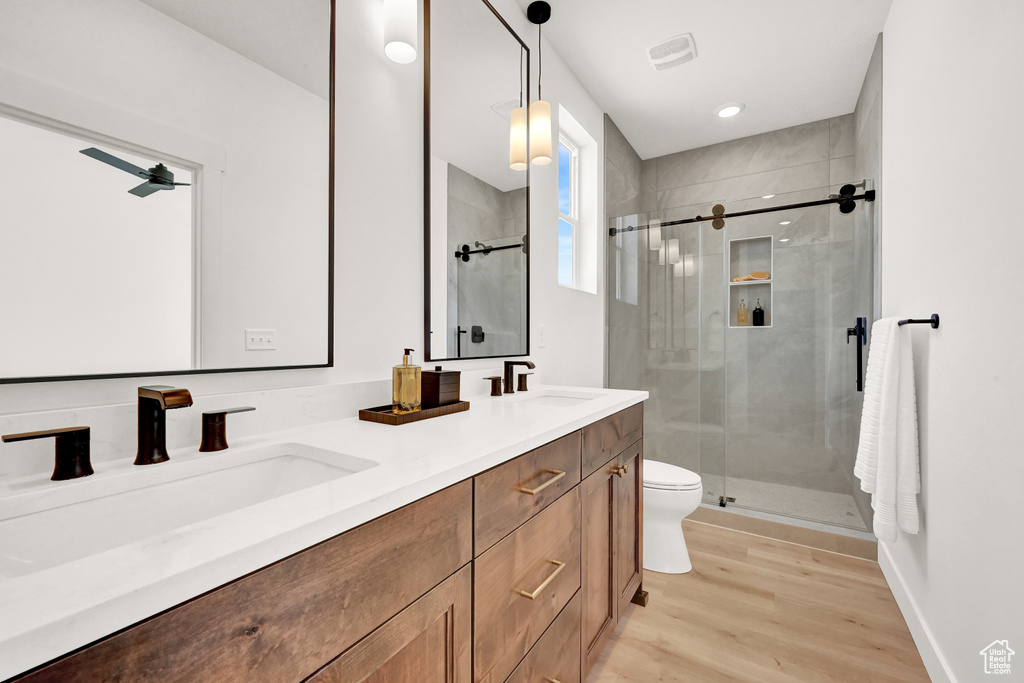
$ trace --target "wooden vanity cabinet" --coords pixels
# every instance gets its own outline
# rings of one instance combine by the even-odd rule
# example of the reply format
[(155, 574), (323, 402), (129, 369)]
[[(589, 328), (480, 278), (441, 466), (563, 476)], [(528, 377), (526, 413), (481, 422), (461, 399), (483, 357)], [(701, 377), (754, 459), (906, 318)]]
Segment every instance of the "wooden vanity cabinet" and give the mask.
[(582, 588), (581, 643), (581, 667), (583, 678), (591, 670), (625, 609), (640, 588), (642, 580), (642, 479), (643, 442), (641, 438), (591, 474), (581, 483), (582, 519), (581, 583)]
[(475, 476), (259, 570), (18, 677), (17, 683), (70, 683), (100, 681), (331, 683), (524, 683), (537, 680), (581, 683), (642, 582), (642, 404), (607, 417)]
[[(472, 559), (472, 482), (464, 481), (264, 568), (106, 638), (16, 679), (20, 683), (93, 683), (97, 681), (153, 682), (282, 683), (306, 679), (447, 579)], [(451, 606), (441, 605), (427, 608), (421, 622), (433, 613), (453, 624), (460, 643), (440, 641), (437, 628), (423, 626), (424, 639), (412, 649), (396, 649), (396, 656), (417, 661), (407, 664), (396, 661), (394, 667), (421, 666), (469, 648), (468, 597), (456, 602), (457, 590)], [(399, 632), (406, 637), (416, 629), (408, 624), (408, 616)]]

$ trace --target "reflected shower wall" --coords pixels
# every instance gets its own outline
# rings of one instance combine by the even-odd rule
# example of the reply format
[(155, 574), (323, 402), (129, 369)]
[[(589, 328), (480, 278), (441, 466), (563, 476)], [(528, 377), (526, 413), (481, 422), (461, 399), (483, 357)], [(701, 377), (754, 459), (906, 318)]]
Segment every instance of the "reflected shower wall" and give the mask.
[[(678, 465), (702, 474), (706, 503), (734, 505), (860, 529), (867, 526), (851, 495), (857, 483), (852, 474), (860, 412), (859, 396), (855, 390), (855, 346), (846, 344), (846, 330), (858, 315), (871, 317), (856, 289), (872, 282), (871, 273), (855, 272), (856, 214), (866, 215), (874, 209), (860, 201), (854, 214), (844, 215), (833, 205), (729, 219), (719, 232), (709, 222), (622, 233), (608, 239), (608, 382), (611, 387), (649, 390), (651, 397), (645, 408), (645, 457)], [(640, 212), (612, 218), (610, 228), (710, 215), (712, 205), (721, 201), (730, 212), (823, 199), (853, 178), (852, 115), (651, 160), (642, 163)], [(751, 311), (760, 298), (766, 326), (738, 325), (737, 310), (741, 298)], [(770, 281), (732, 284), (731, 280), (752, 270), (769, 271)]]

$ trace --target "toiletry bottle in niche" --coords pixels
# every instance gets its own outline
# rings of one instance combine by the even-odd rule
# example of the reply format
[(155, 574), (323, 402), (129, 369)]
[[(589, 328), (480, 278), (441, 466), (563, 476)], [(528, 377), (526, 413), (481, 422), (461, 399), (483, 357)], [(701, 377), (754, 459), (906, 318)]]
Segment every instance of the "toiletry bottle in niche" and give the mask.
[(755, 309), (752, 312), (753, 326), (764, 326), (764, 311), (760, 304), (760, 300), (758, 297)]
[(748, 315), (749, 315), (748, 310), (746, 307), (745, 300), (741, 298), (737, 313), (737, 326), (745, 326), (749, 324)]
[(397, 414), (406, 414), (421, 410), (421, 368), (409, 362), (409, 356), (414, 350), (408, 348), (404, 350), (403, 363), (393, 367), (393, 394), (392, 411)]

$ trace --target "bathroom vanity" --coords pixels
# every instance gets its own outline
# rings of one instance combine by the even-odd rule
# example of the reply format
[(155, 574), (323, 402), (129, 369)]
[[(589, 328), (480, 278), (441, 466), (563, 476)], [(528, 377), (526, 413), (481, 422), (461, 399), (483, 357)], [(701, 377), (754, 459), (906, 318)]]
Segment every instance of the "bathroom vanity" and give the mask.
[[(24, 575), (0, 579), (5, 618), (0, 630), (0, 676), (19, 681), (360, 681), (391, 680), (491, 682), (549, 679), (565, 683), (584, 679), (642, 581), (642, 480), (643, 392), (547, 388), (511, 397), (475, 400), (471, 412), (399, 427), (345, 420), (278, 434), (228, 449), (237, 458), (263, 453), (274, 440), (330, 451), (345, 443), (344, 456), (375, 462), (361, 471), (123, 546)], [(172, 453), (170, 465), (223, 456)]]

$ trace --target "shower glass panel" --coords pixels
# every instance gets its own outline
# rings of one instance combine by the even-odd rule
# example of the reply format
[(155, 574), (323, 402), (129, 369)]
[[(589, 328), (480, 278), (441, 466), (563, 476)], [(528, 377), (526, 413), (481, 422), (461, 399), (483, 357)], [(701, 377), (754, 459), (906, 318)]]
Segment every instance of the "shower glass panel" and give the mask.
[(526, 258), (523, 233), (507, 237), (499, 237), (471, 244), (471, 249), (483, 251), (472, 254), (469, 260), (453, 259), (454, 269), (450, 268), (448, 293), (449, 319), (458, 321), (458, 328), (452, 331), (454, 338), (449, 340), (448, 358), (462, 358), (513, 355), (525, 348), (526, 330)]
[[(610, 237), (608, 330), (609, 386), (648, 390), (651, 396), (645, 407), (645, 456), (689, 469), (702, 475), (705, 503), (740, 507), (856, 529), (867, 528), (851, 496), (861, 397), (856, 391), (856, 349), (845, 333), (859, 315), (870, 317), (871, 282), (870, 259), (855, 259), (856, 214), (872, 210), (869, 203), (859, 201), (853, 214), (842, 215), (836, 206), (820, 206), (727, 219), (723, 230), (715, 230), (709, 222), (626, 232)], [(826, 187), (723, 203), (729, 213), (824, 199), (831, 191)], [(620, 228), (711, 215), (710, 204), (613, 218), (610, 227)], [(754, 310), (760, 303), (764, 326), (754, 326)], [(738, 317), (741, 300), (748, 313), (745, 326)], [(753, 274), (760, 279), (732, 281)], [(858, 249), (870, 255), (870, 245)]]

